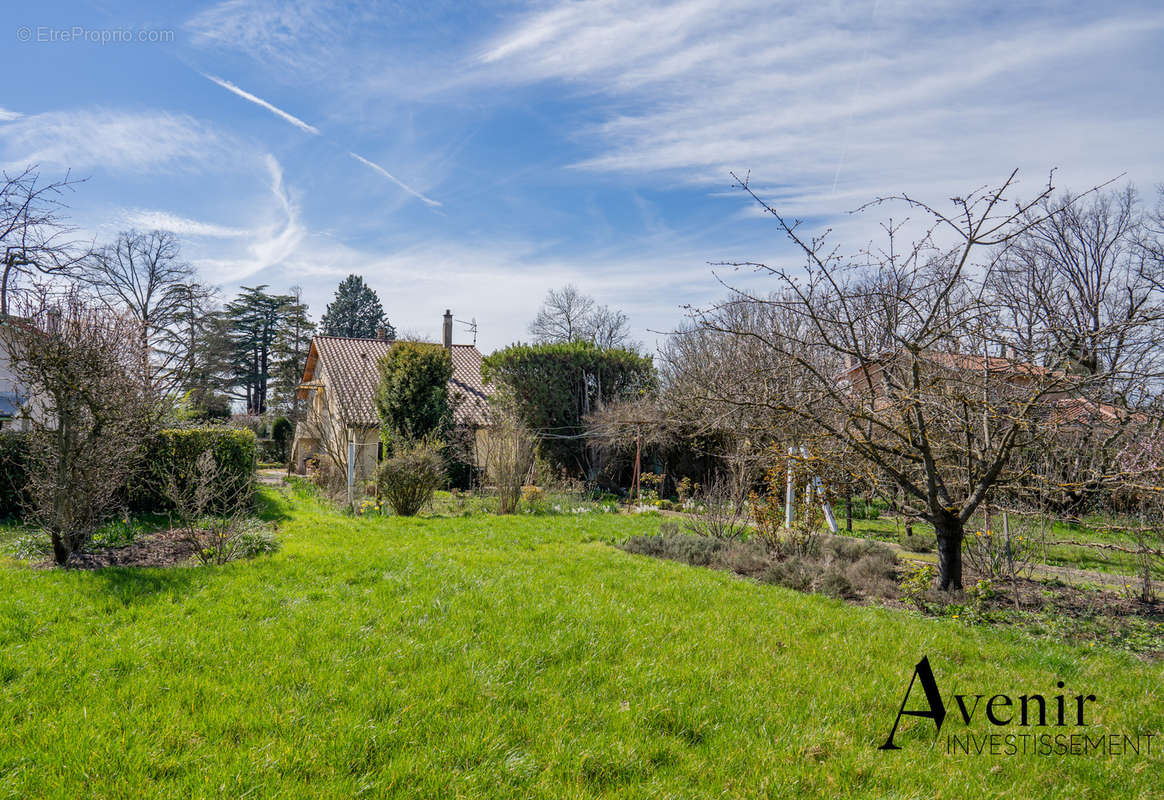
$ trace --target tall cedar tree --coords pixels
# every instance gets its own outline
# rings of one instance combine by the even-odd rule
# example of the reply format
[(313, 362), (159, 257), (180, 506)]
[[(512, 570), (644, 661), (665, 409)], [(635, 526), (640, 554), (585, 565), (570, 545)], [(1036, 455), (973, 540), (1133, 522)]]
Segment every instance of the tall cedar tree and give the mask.
[(237, 298), (225, 307), (225, 316), (228, 321), (232, 356), (233, 387), (237, 396), (244, 400), (247, 413), (257, 415), (266, 412), (273, 362), (273, 348), (283, 326), (285, 309), (295, 301), (291, 295), (273, 295), (266, 292), (266, 284), (256, 287), (243, 287)]
[(340, 283), (333, 302), (329, 304), (321, 320), (322, 335), (348, 337), (374, 338), (381, 327), (385, 330), (388, 339), (395, 339), (395, 330), (389, 322), (376, 292), (365, 284), (362, 277), (352, 274)]
[(290, 299), (283, 311), (280, 328), (273, 348), (275, 361), (274, 372), (275, 386), (273, 394), (273, 405), (290, 415), (293, 420), (298, 420), (300, 410), (297, 387), (302, 380), (306, 358), (317, 326), (309, 318), (307, 304), (302, 302), (302, 288), (294, 285), (290, 291)]
[(601, 349), (589, 342), (560, 342), (535, 345), (513, 345), (488, 356), (483, 362), (483, 377), (496, 387), (495, 399), (533, 432), (541, 436), (541, 452), (557, 465), (591, 479), (594, 460), (591, 446), (584, 437), (586, 417), (613, 402), (630, 399), (653, 389), (657, 380), (651, 357), (620, 348)]
[(382, 438), (387, 449), (394, 449), (397, 442), (415, 441), (430, 435), (442, 436), (451, 423), (451, 407), (448, 386), (453, 370), (450, 353), (443, 346), (413, 342), (401, 342), (394, 345), (381, 362), (380, 369), (381, 378), (376, 397), (376, 408), (382, 424)]

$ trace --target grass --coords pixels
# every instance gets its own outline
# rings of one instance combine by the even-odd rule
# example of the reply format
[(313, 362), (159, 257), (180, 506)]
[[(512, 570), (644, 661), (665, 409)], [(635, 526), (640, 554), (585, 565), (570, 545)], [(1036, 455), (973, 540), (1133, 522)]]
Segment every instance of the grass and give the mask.
[[(944, 693), (1056, 693), (1055, 681), (1098, 695), (1091, 733), (1160, 734), (1164, 729), (1161, 665), (1102, 648), (1080, 648), (879, 608), (866, 608), (620, 551), (609, 543), (657, 528), (658, 518), (610, 514), (361, 518), (338, 514), (300, 489), (285, 498), (267, 492), (268, 516), (278, 519), (283, 548), (275, 555), (215, 568), (73, 572), (0, 565), (0, 797), (153, 796), (372, 797), (1101, 797), (1157, 797), (1164, 789), (1159, 741), (1152, 756), (947, 756), (925, 720), (904, 721), (895, 753), (879, 752), (919, 656), (928, 654)], [(989, 732), (979, 717), (971, 731)]]
[[(1106, 573), (1116, 575), (1135, 575), (1141, 570), (1135, 554), (1084, 546), (1060, 544), (1061, 540), (1116, 544), (1133, 548), (1134, 542), (1126, 536), (1103, 528), (1103, 522), (1096, 519), (1094, 527), (1084, 523), (1054, 522), (1047, 534), (1046, 546), (1037, 545), (1033, 557), (1033, 563)], [(854, 519), (852, 535), (880, 541), (898, 542), (905, 529), (905, 523), (900, 519), (888, 516), (882, 516), (875, 519)], [(915, 535), (933, 537), (933, 527), (914, 521), (912, 525)], [(837, 516), (842, 533), (847, 533), (843, 516)]]

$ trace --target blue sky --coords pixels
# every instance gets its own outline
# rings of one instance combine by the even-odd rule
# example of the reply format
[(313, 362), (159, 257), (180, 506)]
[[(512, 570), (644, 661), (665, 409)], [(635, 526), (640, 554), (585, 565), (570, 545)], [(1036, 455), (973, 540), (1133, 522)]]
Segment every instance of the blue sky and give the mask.
[(377, 289), (397, 329), (435, 337), (446, 306), (460, 319), (477, 318), (485, 352), (522, 337), (546, 290), (569, 282), (630, 314), (636, 337), (649, 345), (681, 319), (683, 304), (705, 304), (723, 293), (707, 262), (793, 259), (773, 228), (731, 184), (730, 170), (748, 171), (764, 196), (792, 215), (832, 227), (848, 249), (857, 249), (875, 222), (845, 213), (878, 194), (909, 191), (937, 200), (995, 181), (1018, 166), (1032, 194), (1056, 167), (1056, 186), (1080, 189), (1124, 173), (1148, 197), (1164, 179), (1163, 9), (1158, 3), (916, 2), (689, 2), (367, 3), (257, 0), (199, 3), (98, 1), (9, 5), (0, 24), (0, 66), (9, 78), (0, 94), (0, 162), (8, 171), (35, 162), (48, 178), (68, 170), (87, 179), (68, 200), (80, 234), (103, 242), (125, 227), (164, 227), (180, 234), (185, 257), (228, 293), (241, 284), (300, 285), (318, 317), (342, 276), (359, 272)]

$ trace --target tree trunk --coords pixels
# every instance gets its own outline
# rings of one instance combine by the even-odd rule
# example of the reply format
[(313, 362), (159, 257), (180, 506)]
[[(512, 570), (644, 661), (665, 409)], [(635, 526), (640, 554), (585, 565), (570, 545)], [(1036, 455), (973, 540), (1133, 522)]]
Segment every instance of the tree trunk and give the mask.
[(853, 511), (852, 494), (846, 494), (845, 503), (846, 527), (846, 531), (851, 532), (853, 531)]
[(51, 533), (51, 539), (53, 551), (54, 563), (59, 566), (63, 566), (67, 563), (70, 553), (69, 549), (67, 548), (64, 540), (60, 534), (55, 531)]
[(962, 569), (961, 548), (964, 532), (963, 524), (957, 516), (943, 512), (935, 524), (938, 548), (940, 589), (944, 591), (960, 591), (962, 587)]

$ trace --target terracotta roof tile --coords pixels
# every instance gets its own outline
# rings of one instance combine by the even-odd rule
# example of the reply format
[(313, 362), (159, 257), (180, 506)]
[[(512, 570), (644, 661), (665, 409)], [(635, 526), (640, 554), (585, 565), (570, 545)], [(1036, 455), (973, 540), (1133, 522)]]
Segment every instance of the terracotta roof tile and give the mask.
[[(316, 365), (321, 362), (336, 395), (342, 416), (349, 425), (379, 426), (374, 400), (379, 378), (378, 362), (388, 353), (395, 342), (385, 340), (326, 336), (317, 336), (313, 338), (302, 382), (309, 383), (315, 379)], [(457, 399), (454, 416), (457, 423), (483, 425), (486, 421), (488, 393), (481, 376), (482, 355), (475, 346), (453, 344), (452, 348), (453, 374), (449, 382), (450, 399)]]

